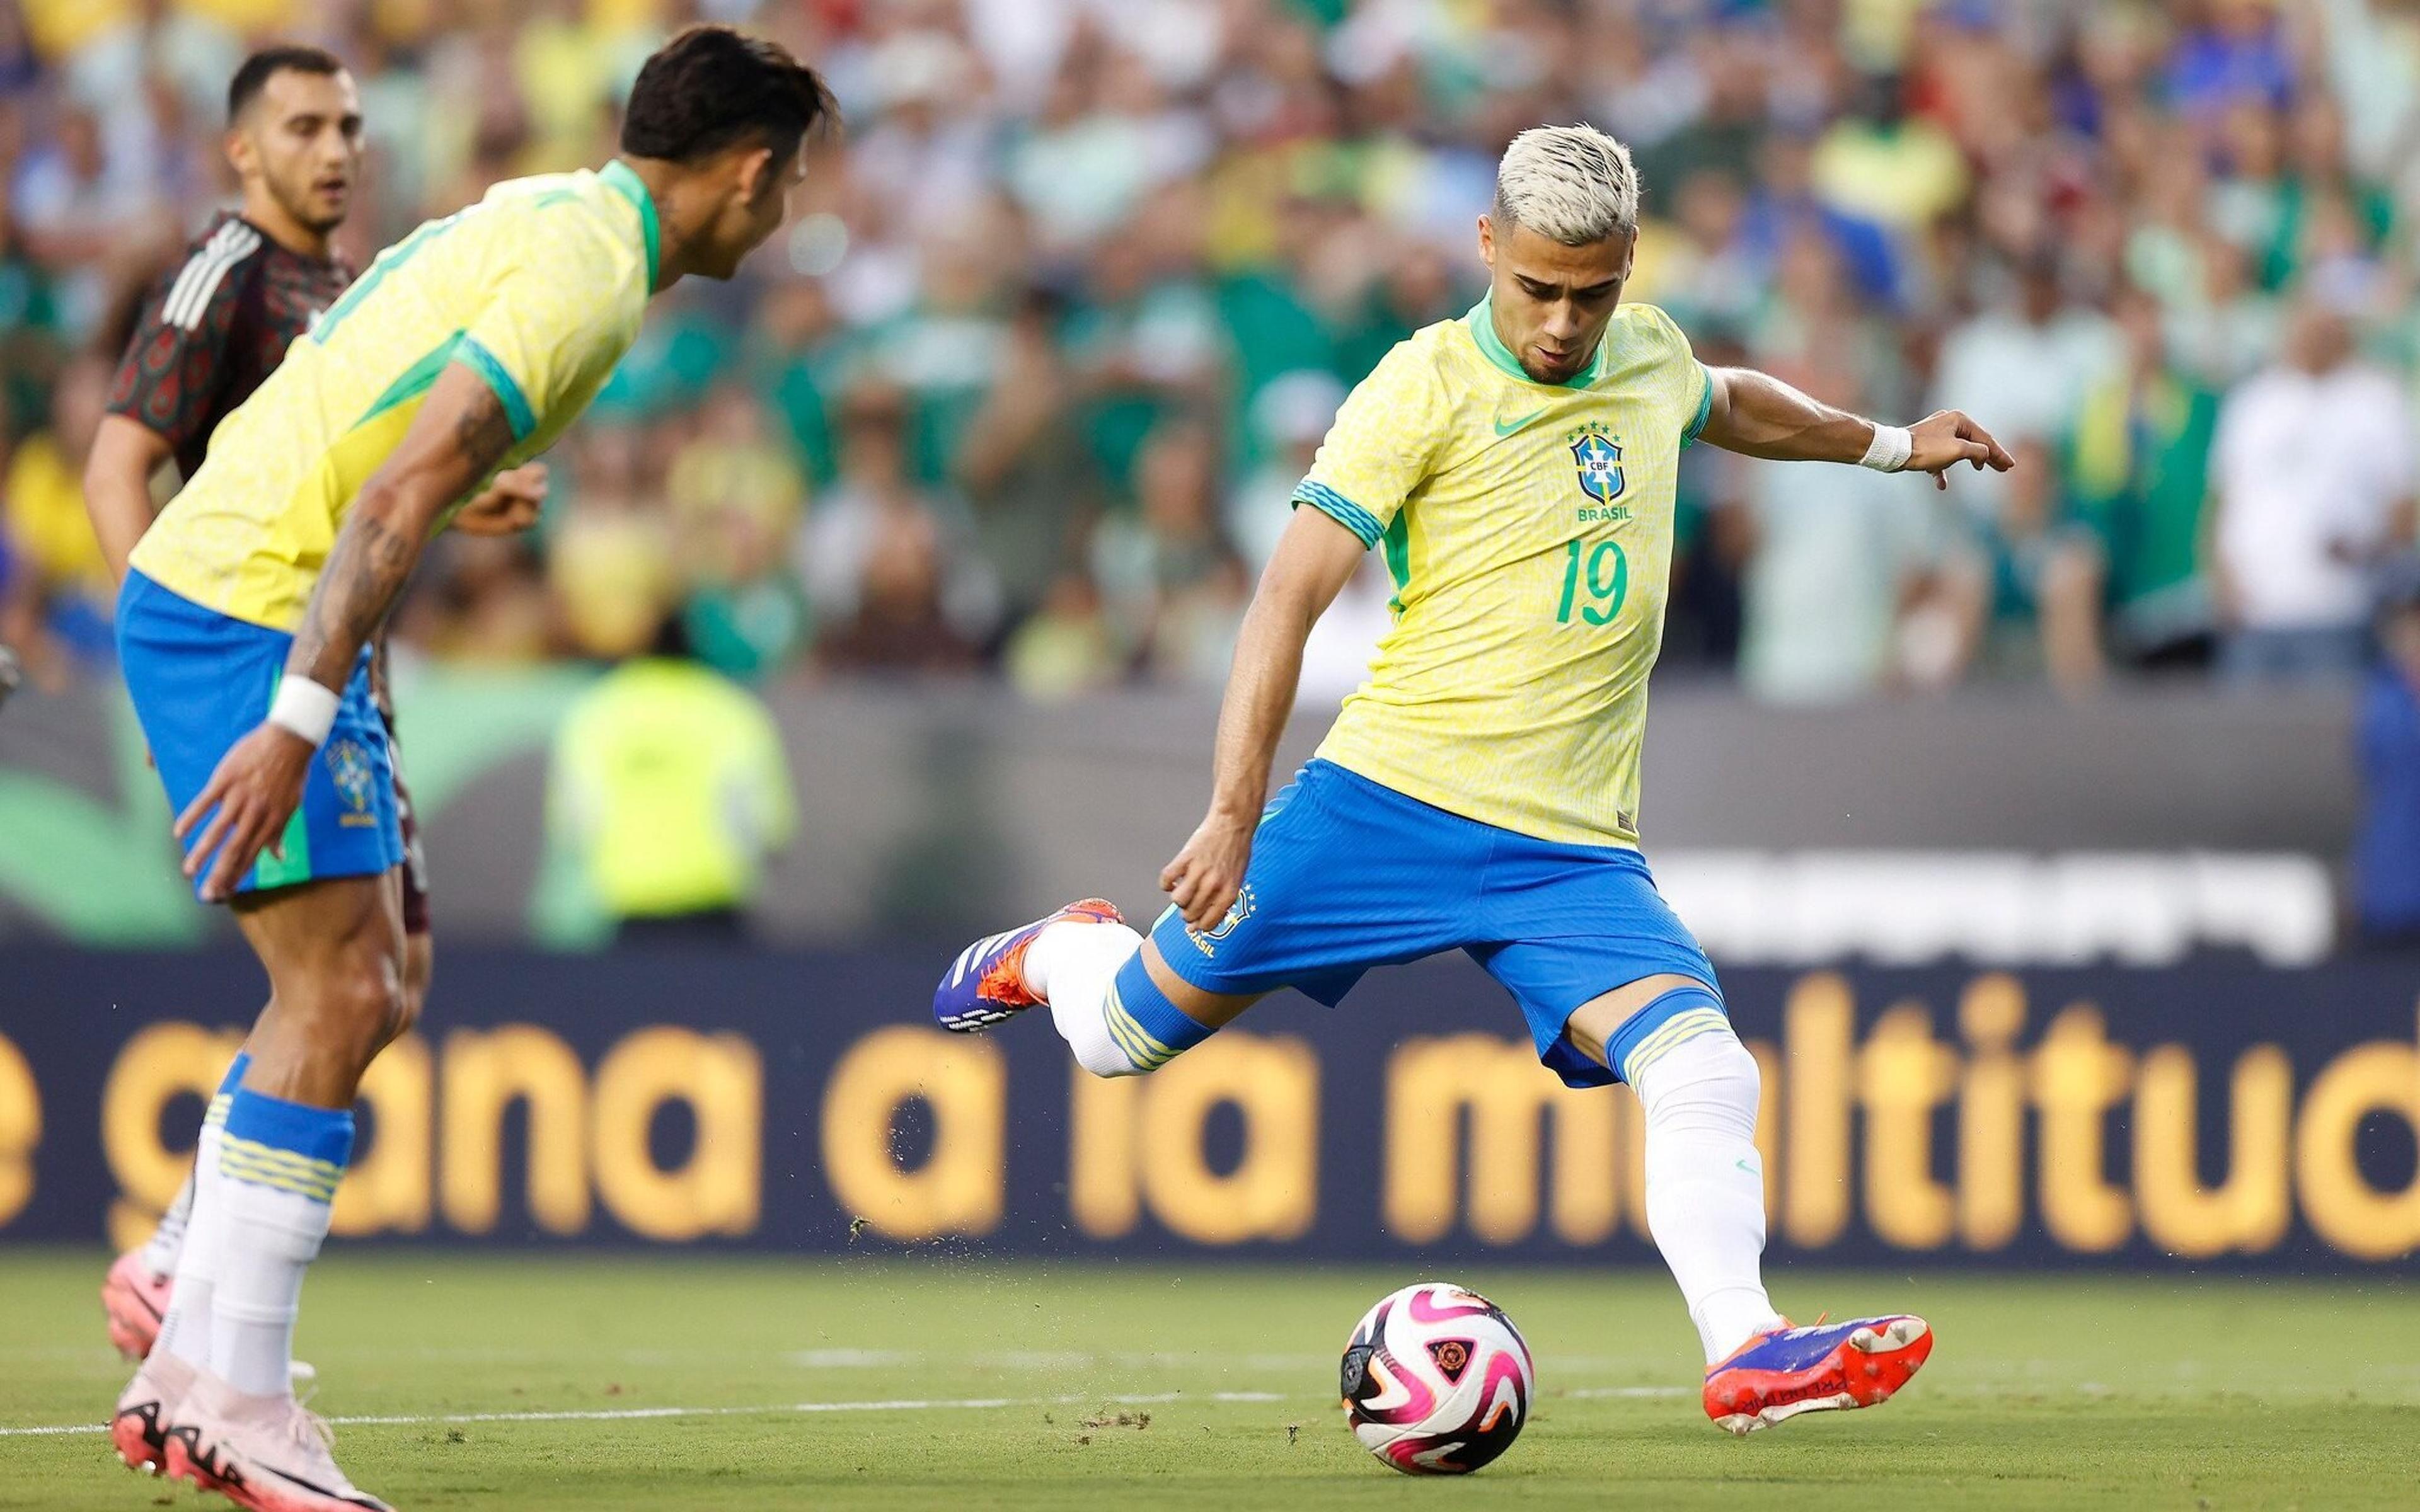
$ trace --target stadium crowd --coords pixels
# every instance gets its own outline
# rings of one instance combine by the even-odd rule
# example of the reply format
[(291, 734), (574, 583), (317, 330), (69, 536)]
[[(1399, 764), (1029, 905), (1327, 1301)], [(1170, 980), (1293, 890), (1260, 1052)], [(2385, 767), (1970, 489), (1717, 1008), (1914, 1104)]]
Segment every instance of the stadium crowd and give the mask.
[[(49, 683), (107, 661), (108, 589), (75, 483), (133, 298), (227, 190), (218, 145), (225, 80), (250, 41), (318, 40), (352, 61), (369, 121), (365, 181), (341, 241), (353, 262), (509, 176), (602, 162), (619, 92), (665, 30), (692, 19), (734, 20), (773, 33), (830, 71), (849, 124), (815, 149), (792, 223), (730, 286), (679, 285), (553, 464), (554, 501), (529, 539), (445, 538), (402, 614), (397, 635), (427, 656), (496, 663), (632, 655), (673, 615), (700, 656), (734, 675), (999, 675), (1039, 699), (1139, 679), (1214, 686), (1294, 486), (1344, 391), (1402, 334), (1468, 308), (1481, 288), (1471, 231), (1503, 143), (1528, 124), (1588, 118), (1629, 142), (1647, 187), (1632, 297), (1670, 308), (1709, 362), (1753, 362), (1827, 399), (1904, 420), (1945, 405), (1982, 416), (2023, 459), (2007, 479), (1961, 474), (1947, 493), (1854, 468), (1783, 470), (1698, 448), (1687, 457), (1667, 663), (1804, 702), (2012, 679), (2075, 691), (2172, 668), (2240, 680), (2342, 674), (2368, 656), (2370, 618), (2411, 536), (2420, 347), (2420, 3), (2386, 0), (0, 0), (0, 373), (8, 424), (0, 632)], [(1331, 698), (1357, 679), (1390, 593), (1376, 555), (1313, 643), (1306, 694)]]

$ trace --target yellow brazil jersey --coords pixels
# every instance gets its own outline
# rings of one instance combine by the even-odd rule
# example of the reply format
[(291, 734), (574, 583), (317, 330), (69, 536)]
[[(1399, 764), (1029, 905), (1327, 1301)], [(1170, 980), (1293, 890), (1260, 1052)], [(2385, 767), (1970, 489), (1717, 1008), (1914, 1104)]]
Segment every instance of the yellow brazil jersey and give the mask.
[(1347, 701), (1318, 754), (1412, 797), (1482, 823), (1559, 843), (1635, 846), (1648, 679), (1661, 646), (1672, 545), (1676, 465), (1709, 414), (1712, 382), (1671, 318), (1651, 304), (1620, 306), (1590, 365), (1563, 386), (1531, 380), (1496, 335), (1485, 301), (1462, 319), (1429, 326), (1396, 346), (1346, 399), (1295, 501), (1321, 509), (1383, 552), (1395, 584), (1394, 617), (1365, 682)]
[(637, 176), (617, 161), (604, 169), (505, 181), (471, 208), (424, 225), (382, 254), (292, 347), (280, 366), (211, 436), (207, 460), (135, 547), (131, 565), (173, 593), (234, 618), (286, 631), (296, 627), (341, 523), (363, 485), (396, 446), (439, 375), (451, 363), (468, 364), (496, 390), (516, 439), (502, 466), (515, 466), (544, 451), (589, 403), (636, 337), (658, 273), (659, 234), (654, 208)]

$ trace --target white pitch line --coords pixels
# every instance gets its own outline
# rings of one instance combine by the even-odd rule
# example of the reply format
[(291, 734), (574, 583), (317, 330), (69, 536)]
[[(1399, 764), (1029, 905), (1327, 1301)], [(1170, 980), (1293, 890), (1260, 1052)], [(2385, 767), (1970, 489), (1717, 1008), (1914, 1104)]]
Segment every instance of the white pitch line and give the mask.
[[(982, 1410), (1018, 1407), (1161, 1405), (1185, 1400), (1185, 1393), (1172, 1393), (939, 1399), (897, 1399), (813, 1402), (729, 1407), (679, 1407), (506, 1412), (422, 1415), (351, 1415), (327, 1418), (333, 1426), (419, 1426), (585, 1421), (622, 1421), (674, 1418), (837, 1413), (841, 1412)], [(96, 1434), (107, 1431), (105, 1423), (69, 1425), (0, 1427), (0, 1438)], [(1269, 1403), (1287, 1399), (1282, 1394), (1261, 1392), (1217, 1392), (1196, 1398), (1220, 1403)]]

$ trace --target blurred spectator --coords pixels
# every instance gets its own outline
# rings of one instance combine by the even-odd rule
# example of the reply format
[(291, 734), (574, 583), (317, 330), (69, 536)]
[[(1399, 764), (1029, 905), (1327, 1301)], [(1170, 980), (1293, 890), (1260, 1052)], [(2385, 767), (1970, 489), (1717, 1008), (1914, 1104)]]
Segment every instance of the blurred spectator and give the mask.
[(2068, 466), (2079, 517), (2097, 534), (2113, 650), (2130, 661), (2154, 667), (2207, 655), (2215, 618), (2201, 555), (2211, 443), (2218, 409), (2215, 393), (2169, 363), (2159, 312), (2149, 297), (2131, 293), (2118, 303), (2118, 322), (2126, 342), (2126, 366), (2088, 391), (2076, 424)]
[(1865, 299), (1888, 306), (1896, 303), (1900, 294), (1899, 257), (1884, 226), (1854, 208), (1828, 202), (1813, 191), (1810, 146), (1790, 133), (1777, 133), (1763, 142), (1757, 156), (1758, 188), (1748, 202), (1739, 231), (1739, 245), (1753, 265), (1768, 270), (1779, 258), (1783, 245), (1797, 234), (1810, 232), (1829, 241)]
[(161, 208), (140, 162), (109, 154), (100, 120), (89, 109), (70, 105), (60, 112), (50, 132), (37, 135), (9, 189), (9, 213), (34, 259), (58, 272), (69, 328), (82, 332), (98, 323), (108, 296), (107, 272), (112, 253), (142, 239), (143, 224)]
[[(2028, 256), (2015, 273), (2011, 297), (1995, 300), (1983, 311), (1947, 332), (1942, 347), (1931, 408), (1962, 409), (1981, 418), (2007, 443), (2030, 439), (2056, 443), (2064, 440), (2083, 397), (2092, 385), (2121, 365), (2121, 343), (2108, 319), (2090, 306), (2069, 301), (2062, 286), (2062, 270), (2055, 254), (2044, 249)], [(1961, 473), (1952, 486), (1973, 494), (1989, 473)]]
[(1701, 341), (1743, 332), (1761, 293), (1770, 254), (1753, 255), (1744, 234), (1746, 201), (1738, 182), (1727, 175), (1710, 171), (1692, 175), (1672, 196), (1676, 236), (1639, 255), (1644, 266), (1634, 274), (1638, 294), (1663, 304)]
[[(1748, 501), (1756, 547), (1745, 579), (1740, 675), (1748, 692), (1771, 702), (1806, 703), (1841, 702), (1880, 692), (1899, 680), (1901, 618), (1926, 594), (1930, 578), (1946, 564), (1928, 489), (1860, 468), (1803, 468), (1752, 463)], [(1846, 368), (1802, 371), (1810, 392), (1831, 403), (1854, 406), (1859, 401), (1856, 379)]]
[(2381, 655), (2371, 671), (2359, 709), (2355, 739), (2363, 786), (2363, 810), (2354, 847), (2354, 909), (2359, 933), (2369, 942), (2420, 945), (2420, 572), (2407, 562), (2377, 621)]
[(998, 598), (984, 564), (956, 552), (943, 520), (962, 525), (963, 517), (939, 496), (917, 486), (908, 475), (907, 396), (897, 391), (868, 383), (845, 400), (839, 478), (797, 544), (803, 554), (802, 577), (818, 623), (837, 631), (821, 648), (826, 665), (838, 669), (897, 671), (965, 670), (973, 666), (983, 635), (997, 617)]
[(790, 566), (785, 539), (759, 513), (728, 506), (706, 516), (689, 541), (692, 558), (690, 593), (683, 621), (699, 661), (734, 678), (752, 681), (769, 677), (795, 661), (812, 640), (813, 627), (808, 602)]
[(2099, 685), (2107, 670), (2100, 602), (2107, 567), (2094, 534), (2071, 517), (2055, 452), (2042, 439), (2024, 439), (2010, 448), (2016, 460), (1986, 533), (1993, 579), (1988, 650), (2004, 672), (2013, 667), (2046, 677), (2055, 689), (2071, 696), (2088, 692)]
[(1139, 455), (1136, 482), (1140, 509), (1135, 517), (1107, 522), (1096, 538), (1094, 562), (1115, 620), (1143, 647), (1145, 666), (1161, 680), (1215, 687), (1222, 682), (1249, 589), (1249, 575), (1220, 531), (1216, 486), (1218, 448), (1208, 424), (1187, 415), (1164, 422), (1153, 430)]
[[(802, 669), (995, 671), (1038, 697), (1136, 678), (1214, 681), (1242, 583), (1270, 550), (1321, 410), (1411, 329), (1466, 309), (1479, 290), (1469, 240), (1506, 137), (1539, 120), (1597, 119), (1631, 141), (1644, 182), (1642, 235), (1630, 296), (1669, 306), (1705, 356), (1842, 382), (1893, 419), (1953, 405), (2059, 465), (2021, 480), (1964, 474), (1925, 503), (1916, 566), (1858, 563), (1859, 594), (1902, 578), (1875, 673), (1873, 618), (1815, 649), (1844, 660), (1807, 687), (1916, 688), (2052, 678), (2070, 687), (2198, 655), (2230, 508), (2198, 519), (2203, 473), (2224, 498), (2318, 494), (2368, 520), (2375, 492), (2234, 474), (2210, 453), (2221, 408), (2272, 409), (2284, 309), (2319, 300), (2400, 376), (2420, 363), (2420, 25), (2408, 0), (2152, 0), (2131, 6), (1598, 0), (0, 0), (0, 447), (46, 429), (55, 380), (163, 239), (173, 246), (223, 193), (214, 153), (225, 77), (246, 39), (298, 28), (346, 56), (362, 86), (371, 162), (344, 250), (359, 261), (506, 177), (600, 162), (635, 65), (666, 29), (701, 16), (774, 31), (830, 68), (850, 130), (813, 152), (789, 226), (729, 285), (670, 290), (562, 457), (563, 502), (533, 541), (439, 544), (396, 631), (428, 654), (489, 661), (629, 655), (669, 605), (713, 664), (754, 679)], [(1742, 580), (1792, 619), (1773, 563), (1807, 549), (1755, 470), (1696, 452), (1684, 463), (1667, 661), (1719, 674), (1737, 660)], [(2270, 499), (2302, 531), (2256, 577), (2333, 584), (2327, 618), (2340, 650), (2361, 614), (2358, 562), (2386, 532)], [(1390, 594), (1381, 563), (1340, 599), (1335, 684), (1357, 676)], [(2246, 627), (2305, 625), (2252, 588)], [(1867, 486), (1824, 475), (1803, 486), (1847, 496)]]
[(1892, 75), (1877, 75), (1862, 81), (1854, 89), (1850, 110), (1832, 125), (1817, 145), (1810, 166), (1813, 185), (1824, 202), (1838, 211), (1904, 231), (1927, 224), (1957, 204), (1968, 191), (1968, 169), (1955, 143), (1935, 124), (1907, 116), (1902, 81)]
[(1119, 674), (1122, 659), (1096, 583), (1082, 570), (1069, 570), (1052, 581), (1038, 609), (1023, 621), (1006, 644), (1002, 664), (1012, 686), (1028, 697), (1043, 702), (1058, 702), (1109, 686)]
[(1843, 369), (1862, 406), (1885, 413), (1900, 412), (1909, 402), (1897, 343), (1887, 325), (1860, 304), (1849, 284), (1836, 244), (1815, 225), (1799, 226), (1780, 248), (1771, 285), (1746, 328), (1748, 355), (1755, 363), (1793, 380), (1802, 369), (1820, 368), (1823, 381), (1833, 381), (1832, 369)]
[(2263, 366), (2277, 351), (2281, 321), (2276, 300), (2254, 285), (2248, 255), (2233, 244), (2214, 236), (2205, 237), (2174, 276), (2186, 282), (2182, 288), (2152, 284), (2146, 287), (2171, 287), (2162, 335), (2180, 372), (2213, 391), (2231, 386)]
[(970, 420), (955, 458), (954, 479), (973, 508), (975, 548), (996, 572), (1006, 618), (1013, 624), (1034, 612), (1078, 555), (1078, 546), (1099, 510), (1097, 465), (1074, 426), (1075, 380), (1055, 336), (1063, 301), (1038, 289), (1028, 294), (1002, 333), (999, 363), (988, 391)]
[(1086, 301), (1067, 326), (1067, 339), (1089, 400), (1081, 422), (1098, 462), (1113, 487), (1132, 486), (1136, 455), (1145, 437), (1164, 415), (1216, 400), (1227, 351), (1218, 306), (1201, 273), (1199, 205), (1184, 191), (1160, 193), (1132, 224), (1094, 250)]
[(115, 588), (85, 511), (81, 482), (85, 456), (101, 416), (111, 368), (99, 359), (85, 358), (71, 363), (56, 381), (47, 427), (18, 443), (0, 479), (0, 534), (5, 534), (13, 566), (0, 578), (0, 637), (20, 646), (25, 668), (39, 687), (63, 687), (72, 666), (106, 666), (115, 658), (112, 630)]
[(832, 670), (879, 673), (933, 673), (969, 671), (975, 665), (977, 647), (950, 625), (941, 609), (941, 550), (938, 528), (928, 513), (887, 508), (870, 520), (854, 613), (818, 644), (823, 663)]
[(2185, 17), (2167, 59), (2165, 83), (2168, 98), (2187, 117), (2214, 130), (2229, 108), (2240, 103), (2279, 108), (2289, 100), (2295, 83), (2295, 66), (2275, 0), (2205, 0), (2201, 4), (2180, 8)]
[(1367, 679), (1380, 642), (1393, 624), (1391, 604), (1395, 588), (1379, 551), (1369, 552), (1355, 574), (1314, 625), (1305, 646), (1295, 705), (1325, 716)]
[(442, 539), (443, 565), (426, 595), (428, 608), (407, 622), (423, 629), (416, 645), (450, 661), (498, 666), (531, 665), (557, 653), (554, 610), (529, 535), (476, 537), (452, 534)]
[(2414, 482), (2411, 397), (2391, 375), (2358, 359), (2345, 316), (2317, 299), (2307, 299), (2291, 313), (2282, 360), (2230, 393), (2218, 415), (2212, 455), (2217, 504), (2212, 560), (2226, 632), (2220, 667), (2232, 681), (2350, 674), (2363, 662), (2373, 562), (2397, 528), (2407, 528)]
[(561, 517), (548, 524), (549, 585), (572, 655), (615, 661), (643, 652), (656, 633), (660, 615), (677, 598), (679, 580), (671, 524), (652, 500), (645, 476), (644, 437), (635, 426), (608, 424), (589, 426), (575, 449), (568, 502), (555, 506)]
[(790, 566), (788, 545), (803, 508), (806, 483), (785, 449), (769, 438), (764, 409), (749, 387), (726, 381), (711, 391), (700, 414), (698, 432), (673, 455), (665, 481), (674, 531), (686, 548), (690, 594), (684, 619), (690, 643), (699, 661), (741, 680), (767, 676), (790, 664), (810, 641), (812, 629), (806, 597)]
[(1224, 531), (1238, 547), (1247, 564), (1255, 571), (1267, 563), (1292, 517), (1292, 492), (1306, 473), (1347, 391), (1334, 377), (1318, 369), (1305, 369), (1281, 376), (1263, 387), (1249, 411), (1249, 422), (1260, 439), (1264, 463), (1248, 472), (1225, 503)]
[(788, 452), (768, 435), (766, 412), (754, 392), (738, 381), (721, 381), (709, 393), (699, 411), (696, 433), (673, 454), (664, 484), (675, 528), (684, 532), (708, 526), (716, 515), (745, 514), (773, 536), (787, 537), (805, 510), (807, 484)]
[(690, 659), (675, 620), (664, 618), (648, 655), (624, 662), (585, 689), (567, 710), (554, 738), (547, 790), (550, 840), (573, 855), (593, 901), (616, 921), (623, 942), (729, 942), (744, 935), (746, 909), (758, 889), (762, 861), (789, 843), (796, 822), (791, 779), (779, 731), (766, 708), (740, 687)]

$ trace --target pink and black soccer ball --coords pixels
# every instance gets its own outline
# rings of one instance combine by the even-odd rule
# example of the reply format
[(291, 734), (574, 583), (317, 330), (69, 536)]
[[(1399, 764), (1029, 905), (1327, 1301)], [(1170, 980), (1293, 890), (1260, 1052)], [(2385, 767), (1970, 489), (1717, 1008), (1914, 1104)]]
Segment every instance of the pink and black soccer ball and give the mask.
[(1485, 1298), (1450, 1283), (1420, 1282), (1381, 1299), (1357, 1325), (1342, 1361), (1341, 1396), (1354, 1434), (1375, 1457), (1405, 1473), (1453, 1474), (1472, 1472), (1499, 1458), (1520, 1433), (1535, 1386), (1532, 1353), (1506, 1313)]

